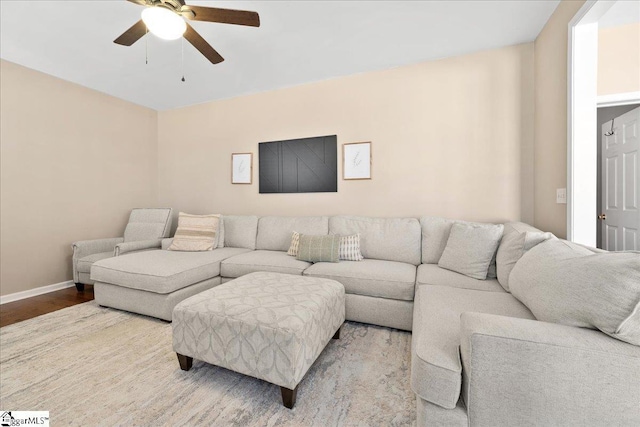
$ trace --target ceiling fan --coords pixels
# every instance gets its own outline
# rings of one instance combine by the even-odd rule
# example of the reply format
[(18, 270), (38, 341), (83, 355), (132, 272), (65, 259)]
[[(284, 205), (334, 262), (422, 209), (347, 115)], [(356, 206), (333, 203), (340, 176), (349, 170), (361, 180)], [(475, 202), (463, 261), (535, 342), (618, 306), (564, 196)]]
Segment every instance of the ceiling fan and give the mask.
[(166, 40), (174, 40), (183, 36), (188, 41), (212, 63), (217, 64), (224, 60), (222, 56), (201, 36), (186, 22), (184, 18), (195, 21), (200, 21), (260, 27), (260, 20), (257, 12), (186, 5), (184, 0), (126, 0), (145, 7), (142, 13), (141, 19), (116, 39), (114, 43), (126, 46), (130, 46), (145, 35), (148, 31)]

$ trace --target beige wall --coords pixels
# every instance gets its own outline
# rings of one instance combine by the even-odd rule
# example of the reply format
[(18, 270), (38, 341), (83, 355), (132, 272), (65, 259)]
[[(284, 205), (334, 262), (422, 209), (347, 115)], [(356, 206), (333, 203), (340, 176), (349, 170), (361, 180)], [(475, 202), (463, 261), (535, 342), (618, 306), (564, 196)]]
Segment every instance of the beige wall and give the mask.
[(1, 61), (0, 76), (0, 129), (0, 182), (1, 186), (0, 215), (0, 294), (5, 295), (71, 279), (71, 242), (78, 240), (121, 235), (131, 207), (154, 205), (156, 201), (157, 151), (157, 113), (153, 111), (5, 61)]
[(556, 188), (566, 188), (567, 182), (567, 63), (568, 23), (585, 2), (564, 0), (559, 5), (535, 41), (535, 161), (534, 165), (535, 187), (535, 200), (534, 225), (543, 230), (552, 232), (559, 237), (566, 237), (566, 204), (556, 204)]
[(600, 29), (598, 33), (598, 95), (605, 95), (640, 91), (640, 22), (620, 26)]
[[(210, 103), (159, 113), (158, 175), (160, 203), (184, 211), (195, 213), (215, 212), (243, 214), (276, 215), (355, 214), (377, 216), (405, 216), (436, 215), (473, 220), (533, 220), (533, 47), (532, 43), (378, 72), (368, 73)], [(258, 194), (258, 142), (337, 134), (340, 153), (338, 160), (341, 177), (341, 143), (373, 141), (373, 181), (338, 181), (338, 193), (302, 194)], [(254, 152), (254, 185), (230, 185), (230, 157), (233, 152)]]

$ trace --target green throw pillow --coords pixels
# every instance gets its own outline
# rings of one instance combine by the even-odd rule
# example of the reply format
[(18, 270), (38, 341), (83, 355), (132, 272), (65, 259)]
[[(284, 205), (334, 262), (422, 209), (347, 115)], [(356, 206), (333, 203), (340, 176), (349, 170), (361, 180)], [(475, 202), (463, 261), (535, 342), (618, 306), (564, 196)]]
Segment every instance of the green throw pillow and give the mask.
[(296, 259), (309, 262), (339, 262), (339, 257), (340, 235), (302, 235), (301, 233), (298, 253)]

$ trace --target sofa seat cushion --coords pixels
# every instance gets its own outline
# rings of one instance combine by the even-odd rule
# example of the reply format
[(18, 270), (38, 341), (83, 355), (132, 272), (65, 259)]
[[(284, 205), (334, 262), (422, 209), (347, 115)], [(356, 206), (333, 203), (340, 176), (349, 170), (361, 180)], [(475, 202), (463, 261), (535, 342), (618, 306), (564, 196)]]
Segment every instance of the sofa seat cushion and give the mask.
[(460, 395), (462, 379), (462, 365), (460, 355), (460, 315), (465, 312), (473, 312), (493, 314), (518, 318), (535, 319), (528, 309), (509, 293), (503, 292), (489, 292), (443, 286), (419, 286), (416, 290), (414, 305), (414, 319), (412, 340), (411, 377), (412, 388), (417, 395), (434, 404), (450, 409), (455, 408)]
[(221, 248), (210, 251), (192, 252), (157, 250), (138, 252), (100, 261), (95, 264), (91, 271), (91, 280), (162, 294), (167, 294), (199, 282), (219, 276), (220, 272), (220, 262), (229, 257), (250, 251), (248, 249), (236, 248)]
[(423, 264), (418, 267), (416, 281), (417, 285), (435, 285), (466, 289), (497, 292), (505, 292), (496, 279), (478, 280), (459, 273), (442, 268), (435, 264)]
[(91, 266), (96, 262), (104, 259), (109, 258), (114, 256), (114, 251), (109, 251), (107, 252), (103, 252), (89, 255), (78, 260), (77, 264), (77, 268), (78, 272), (85, 273), (90, 273)]
[(294, 257), (290, 256), (285, 252), (279, 251), (257, 250), (226, 259), (221, 263), (221, 276), (229, 278), (236, 278), (254, 272), (272, 272), (301, 275), (305, 269), (312, 265), (311, 263), (298, 260)]
[(332, 279), (342, 283), (347, 294), (356, 294), (366, 296), (412, 301), (414, 297), (416, 267), (411, 264), (400, 262), (369, 259), (359, 261), (341, 261), (337, 263), (316, 263), (304, 271), (305, 276), (319, 277)]

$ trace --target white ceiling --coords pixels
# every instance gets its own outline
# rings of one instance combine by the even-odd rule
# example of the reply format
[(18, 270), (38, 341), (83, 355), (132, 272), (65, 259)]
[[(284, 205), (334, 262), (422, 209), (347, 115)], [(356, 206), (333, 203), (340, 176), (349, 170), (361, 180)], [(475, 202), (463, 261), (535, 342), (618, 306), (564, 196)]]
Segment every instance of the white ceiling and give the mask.
[(614, 3), (611, 7), (598, 21), (598, 28), (606, 28), (640, 22), (640, 1), (636, 0), (620, 0), (618, 1), (609, 1), (606, 3)]
[[(258, 11), (261, 19), (261, 28), (197, 22), (191, 24), (226, 59), (222, 64), (212, 65), (185, 40), (184, 47), (186, 82), (181, 82), (181, 41), (166, 42), (149, 35), (127, 48), (111, 42), (140, 18), (142, 7), (123, 0), (96, 1), (19, 1), (1, 0), (0, 5), (0, 57), (7, 60), (155, 109), (162, 110), (373, 70), (382, 69), (531, 41), (538, 35), (560, 1), (232, 1), (187, 1), (188, 4)], [(145, 65), (145, 38), (148, 42), (149, 65)]]

